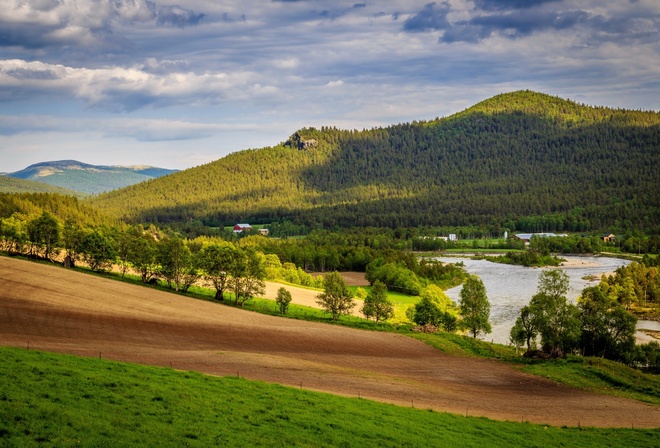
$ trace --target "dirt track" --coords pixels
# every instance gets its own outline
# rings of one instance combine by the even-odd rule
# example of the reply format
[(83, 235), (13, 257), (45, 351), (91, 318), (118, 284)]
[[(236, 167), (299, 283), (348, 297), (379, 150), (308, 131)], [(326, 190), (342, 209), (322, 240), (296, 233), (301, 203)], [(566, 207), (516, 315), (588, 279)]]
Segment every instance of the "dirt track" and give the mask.
[(0, 344), (32, 348), (148, 364), (166, 366), (218, 375), (232, 375), (324, 391), (350, 396), (357, 396), (404, 405), (500, 419), (574, 426), (650, 427), (660, 426), (660, 407), (623, 399), (585, 393), (519, 372), (507, 365), (489, 360), (450, 357), (406, 336), (370, 332), (267, 316), (35, 263), (0, 257)]

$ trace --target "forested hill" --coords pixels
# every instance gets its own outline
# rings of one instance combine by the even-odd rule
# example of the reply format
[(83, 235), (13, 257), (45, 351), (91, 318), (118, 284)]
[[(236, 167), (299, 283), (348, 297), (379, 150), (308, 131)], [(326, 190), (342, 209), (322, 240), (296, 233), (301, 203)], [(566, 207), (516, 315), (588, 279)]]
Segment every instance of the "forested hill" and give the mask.
[(92, 198), (93, 204), (108, 212), (132, 221), (165, 223), (199, 221), (209, 226), (240, 222), (262, 223), (285, 219), (309, 225), (346, 226), (494, 225), (521, 230), (546, 230), (633, 229), (660, 231), (660, 185), (657, 174), (660, 163), (660, 113), (583, 106), (567, 100), (527, 91), (498, 95), (450, 117), (363, 131), (345, 131), (329, 128), (300, 130), (279, 146), (235, 153), (212, 163)]

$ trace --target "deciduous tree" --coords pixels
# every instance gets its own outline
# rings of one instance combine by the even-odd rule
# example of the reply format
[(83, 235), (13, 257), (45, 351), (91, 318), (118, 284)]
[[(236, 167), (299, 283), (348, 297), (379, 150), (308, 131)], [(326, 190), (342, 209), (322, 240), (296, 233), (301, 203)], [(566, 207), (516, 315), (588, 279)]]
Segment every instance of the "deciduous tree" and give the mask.
[(219, 301), (224, 300), (224, 291), (228, 288), (230, 277), (230, 270), (238, 254), (234, 246), (230, 243), (223, 244), (219, 243), (213, 243), (202, 248), (200, 255), (200, 265), (203, 272), (204, 278), (212, 283), (216, 290), (215, 299)]
[(285, 287), (279, 287), (276, 298), (276, 302), (279, 308), (282, 315), (285, 315), (288, 309), (289, 305), (292, 300), (291, 294)]
[(377, 323), (382, 320), (386, 320), (390, 318), (394, 315), (394, 307), (387, 297), (387, 288), (381, 281), (376, 280), (371, 289), (367, 294), (361, 311), (367, 319), (373, 318)]
[(355, 305), (351, 291), (347, 287), (343, 278), (339, 272), (334, 271), (327, 274), (324, 279), (324, 292), (316, 296), (316, 302), (327, 312), (331, 314), (333, 320), (338, 320), (341, 315), (349, 314), (351, 310)]
[(116, 257), (116, 252), (111, 240), (96, 230), (85, 235), (81, 242), (80, 251), (84, 260), (93, 271), (104, 271), (110, 268)]
[(42, 251), (44, 258), (49, 259), (56, 249), (56, 245), (59, 243), (60, 235), (59, 225), (54, 216), (44, 210), (40, 217), (34, 219), (28, 222), (27, 229), (28, 238), (38, 252)]
[(491, 332), (491, 326), (489, 322), (490, 308), (490, 304), (487, 297), (485, 286), (479, 277), (475, 275), (470, 275), (465, 283), (459, 294), (461, 299), (459, 306), (462, 319), (460, 322), (460, 327), (468, 330), (475, 339), (479, 333), (483, 333), (487, 334)]

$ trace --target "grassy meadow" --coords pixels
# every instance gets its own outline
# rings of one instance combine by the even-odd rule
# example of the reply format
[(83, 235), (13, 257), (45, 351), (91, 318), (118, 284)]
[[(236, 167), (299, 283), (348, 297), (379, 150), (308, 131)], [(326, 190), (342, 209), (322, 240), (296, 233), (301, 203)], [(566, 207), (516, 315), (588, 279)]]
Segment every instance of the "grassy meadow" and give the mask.
[(356, 398), (346, 398), (232, 377), (212, 377), (196, 373), (11, 348), (0, 348), (0, 446), (30, 447), (35, 446), (177, 446), (340, 446), (349, 447), (480, 446), (499, 447), (570, 446), (593, 447), (608, 446), (645, 447), (657, 446), (660, 430), (561, 428), (514, 422), (497, 422), (482, 418), (464, 417), (421, 409), (399, 407)]

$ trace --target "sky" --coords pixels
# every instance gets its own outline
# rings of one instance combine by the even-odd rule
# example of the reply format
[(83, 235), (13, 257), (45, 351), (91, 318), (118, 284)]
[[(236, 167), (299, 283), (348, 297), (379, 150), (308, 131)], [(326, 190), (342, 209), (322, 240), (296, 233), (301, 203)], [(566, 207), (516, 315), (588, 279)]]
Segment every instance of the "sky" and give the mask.
[(302, 127), (333, 126), (344, 129), (361, 129), (448, 116), (502, 92), (529, 89), (592, 105), (648, 110), (660, 109), (660, 2), (656, 0), (387, 0), (377, 1), (309, 0), (2, 0), (0, 7), (0, 172), (15, 172), (37, 162), (71, 159), (99, 165), (150, 165), (179, 170), (204, 164), (239, 150), (276, 145)]

